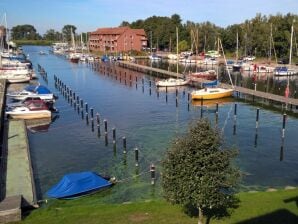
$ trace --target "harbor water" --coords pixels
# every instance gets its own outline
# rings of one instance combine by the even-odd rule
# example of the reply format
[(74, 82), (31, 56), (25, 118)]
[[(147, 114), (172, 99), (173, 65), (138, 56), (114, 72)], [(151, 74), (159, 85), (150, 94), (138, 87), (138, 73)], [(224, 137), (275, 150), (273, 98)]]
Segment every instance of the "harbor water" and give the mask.
[[(295, 114), (287, 116), (284, 146), (282, 146), (282, 130), (283, 112), (279, 109), (268, 106), (263, 107), (242, 99), (230, 98), (223, 100), (219, 100), (219, 115), (216, 123), (215, 102), (205, 102), (202, 111), (200, 102), (188, 104), (187, 94), (191, 91), (192, 87), (179, 87), (177, 101), (175, 89), (156, 89), (154, 82), (156, 77), (151, 76), (134, 71), (128, 71), (111, 64), (112, 70), (96, 69), (87, 63), (71, 63), (63, 57), (52, 54), (39, 55), (40, 50), (48, 52), (49, 47), (23, 46), (24, 52), (28, 54), (36, 71), (38, 63), (47, 71), (48, 83), (39, 75), (39, 82), (49, 87), (59, 98), (54, 105), (61, 111), (53, 119), (49, 126), (44, 125), (42, 130), (30, 129), (29, 134), (29, 141), (36, 184), (41, 197), (46, 198), (45, 192), (65, 174), (72, 172), (78, 172), (92, 170), (104, 175), (115, 176), (119, 181), (102, 200), (108, 202), (119, 202), (148, 199), (161, 196), (160, 178), (162, 158), (174, 138), (185, 134), (190, 124), (198, 120), (201, 116), (209, 118), (213, 125), (217, 125), (224, 138), (224, 147), (234, 147), (240, 151), (235, 163), (243, 173), (240, 190), (246, 190), (266, 189), (270, 187), (281, 188), (289, 185), (298, 186), (298, 142), (296, 141), (298, 125), (298, 120)], [(88, 103), (89, 121), (87, 126), (85, 111), (83, 120), (79, 110), (68, 102), (55, 86), (54, 75), (72, 90), (84, 103)], [(152, 163), (156, 166), (157, 178), (155, 186), (151, 185), (149, 167)], [(283, 92), (282, 82), (270, 81), (269, 90)], [(101, 130), (101, 136), (98, 136), (95, 116), (96, 112), (100, 114)], [(260, 107), (259, 127), (256, 132), (256, 110)], [(112, 139), (112, 128), (116, 128), (116, 147), (114, 147)], [(94, 109), (94, 129), (92, 132), (92, 123), (90, 117), (90, 108)], [(106, 142), (104, 131), (103, 119), (107, 121), (108, 130)], [(123, 154), (123, 136), (127, 141), (127, 153)], [(139, 158), (137, 167), (135, 159), (135, 148), (139, 148)], [(247, 78), (241, 78), (241, 83), (251, 83)], [(237, 103), (237, 117), (234, 116), (234, 109)], [(291, 80), (291, 85), (295, 85), (295, 80)], [(12, 84), (9, 90), (15, 88)]]

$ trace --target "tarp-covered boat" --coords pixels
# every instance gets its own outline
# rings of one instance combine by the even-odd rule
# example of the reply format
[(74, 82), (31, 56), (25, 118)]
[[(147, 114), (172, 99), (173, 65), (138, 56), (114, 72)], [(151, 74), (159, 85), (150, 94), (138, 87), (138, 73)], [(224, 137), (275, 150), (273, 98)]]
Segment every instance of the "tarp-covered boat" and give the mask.
[(46, 193), (50, 198), (65, 199), (69, 199), (82, 196), (104, 188), (109, 187), (113, 184), (107, 180), (96, 173), (94, 172), (86, 171), (88, 172), (71, 173), (64, 176), (59, 183), (54, 186)]

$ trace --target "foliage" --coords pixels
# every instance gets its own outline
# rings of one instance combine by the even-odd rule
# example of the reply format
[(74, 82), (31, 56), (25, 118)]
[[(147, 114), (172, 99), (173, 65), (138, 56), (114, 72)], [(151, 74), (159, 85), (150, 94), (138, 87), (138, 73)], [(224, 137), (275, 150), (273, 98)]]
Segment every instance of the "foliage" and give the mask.
[(53, 43), (53, 41), (45, 40), (16, 40), (14, 41), (18, 46), (23, 45), (41, 45), (39, 46), (52, 45)]
[[(189, 224), (197, 223), (195, 219), (189, 217), (182, 213), (179, 206), (173, 206), (163, 201), (153, 201), (122, 204), (104, 204), (101, 202), (102, 194), (95, 194), (90, 196), (79, 198), (75, 200), (56, 200), (50, 201), (46, 204), (42, 205), (41, 208), (35, 210), (20, 223), (37, 224), (41, 223), (46, 224), (65, 223), (63, 224), (74, 223), (86, 223), (93, 224), (98, 223), (103, 224), (107, 223), (112, 224), (118, 224), (120, 219), (123, 224), (137, 223), (144, 224), (180, 223)], [(238, 223), (273, 223), (277, 224), (292, 223), (297, 223), (298, 211), (297, 207), (298, 199), (298, 189), (292, 190), (281, 190), (274, 192), (261, 192), (253, 193), (245, 192), (237, 194), (237, 196), (241, 202), (239, 207), (235, 210), (231, 216), (220, 220), (212, 219), (211, 223), (215, 224)], [(279, 214), (278, 218), (273, 214)]]
[(41, 39), (41, 37), (36, 31), (35, 27), (31, 25), (26, 24), (24, 25), (19, 25), (12, 27), (11, 31), (12, 33), (12, 39), (17, 40), (36, 40)]
[[(240, 176), (240, 172), (237, 168), (233, 167), (231, 161), (237, 154), (236, 150), (221, 148), (222, 141), (218, 131), (212, 128), (208, 120), (202, 119), (195, 124), (191, 126), (189, 131), (186, 136), (175, 139), (167, 153), (163, 161), (163, 175), (162, 182), (165, 198), (171, 203), (194, 207), (198, 209), (200, 214), (205, 213), (209, 218), (213, 215), (217, 216), (226, 211), (226, 209), (235, 205), (234, 189)], [(200, 220), (202, 216), (199, 215)]]
[(179, 48), (178, 47), (179, 52), (183, 51), (187, 51), (189, 48), (188, 42), (185, 40), (183, 40), (179, 42), (178, 46)]
[(54, 29), (51, 29), (47, 30), (43, 37), (45, 40), (56, 41), (64, 39), (62, 38), (62, 34), (59, 32), (54, 30)]
[(73, 25), (65, 25), (62, 29), (62, 33), (64, 37), (66, 40), (67, 41), (71, 41), (71, 33), (72, 31), (75, 35), (75, 32), (77, 28)]

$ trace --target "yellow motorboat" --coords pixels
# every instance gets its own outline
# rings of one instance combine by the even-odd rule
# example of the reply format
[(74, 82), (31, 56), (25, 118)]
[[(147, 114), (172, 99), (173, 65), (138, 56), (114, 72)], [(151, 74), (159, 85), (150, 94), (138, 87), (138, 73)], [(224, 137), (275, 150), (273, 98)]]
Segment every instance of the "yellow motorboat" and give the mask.
[(233, 90), (234, 89), (227, 89), (218, 87), (214, 88), (210, 88), (206, 87), (206, 88), (199, 90), (193, 91), (191, 94), (192, 99), (195, 100), (201, 100), (201, 99), (205, 100), (218, 99), (226, 97), (228, 97), (232, 96)]

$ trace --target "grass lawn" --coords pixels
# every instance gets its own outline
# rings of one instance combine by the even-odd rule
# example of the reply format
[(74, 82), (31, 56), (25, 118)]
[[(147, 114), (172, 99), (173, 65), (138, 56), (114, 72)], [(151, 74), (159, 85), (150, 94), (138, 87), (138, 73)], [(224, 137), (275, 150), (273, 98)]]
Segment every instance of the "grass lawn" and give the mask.
[[(197, 223), (197, 217), (190, 217), (183, 213), (181, 207), (171, 205), (162, 200), (158, 200), (143, 202), (138, 202), (119, 204), (104, 204), (99, 200), (100, 194), (93, 195), (74, 200), (54, 200), (29, 214), (21, 223), (40, 224), (70, 223), (111, 224), (117, 223), (126, 224), (136, 223), (149, 224), (192, 224)], [(240, 200), (239, 208), (235, 209), (231, 216), (220, 220), (214, 219), (209, 223), (216, 224), (228, 223), (247, 224), (255, 223), (264, 224), (298, 224), (298, 189), (282, 190), (272, 192), (242, 193), (237, 194)]]

